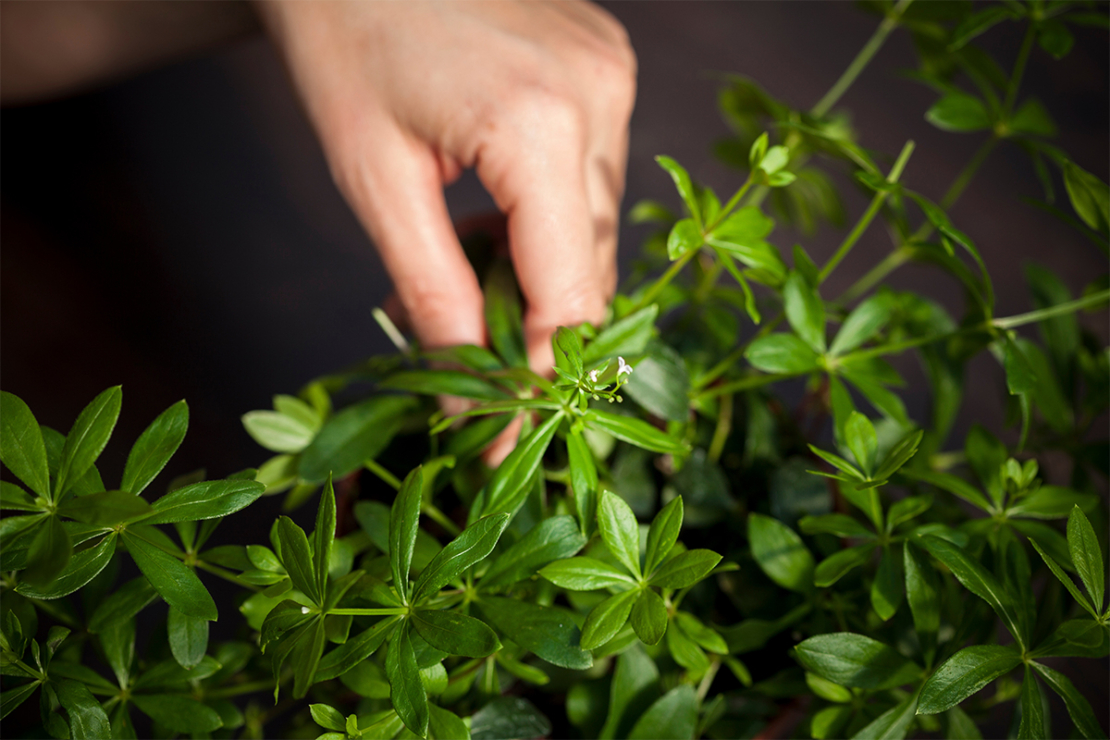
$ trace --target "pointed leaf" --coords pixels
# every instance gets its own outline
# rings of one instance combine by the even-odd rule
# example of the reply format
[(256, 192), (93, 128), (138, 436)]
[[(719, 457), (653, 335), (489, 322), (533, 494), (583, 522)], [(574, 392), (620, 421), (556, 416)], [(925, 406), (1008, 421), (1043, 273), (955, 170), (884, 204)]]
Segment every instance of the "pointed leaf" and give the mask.
[(492, 551), (509, 521), (510, 517), (508, 512), (482, 518), (470, 526), (438, 553), (433, 558), (421, 573), (414, 587), (413, 603), (418, 603), (435, 595), (439, 590), (473, 565), (484, 559)]
[(650, 527), (647, 538), (644, 572), (650, 575), (666, 559), (677, 540), (680, 532), (683, 518), (683, 501), (681, 496), (677, 496), (674, 500), (665, 506), (655, 517)]
[(69, 723), (70, 736), (76, 740), (98, 740), (109, 737), (111, 733), (108, 717), (88, 688), (82, 683), (71, 680), (51, 681), (59, 702), (66, 711)]
[(540, 606), (529, 602), (497, 597), (483, 597), (479, 603), (482, 613), (491, 624), (506, 637), (549, 663), (573, 670), (583, 670), (593, 665), (591, 654), (579, 647), (580, 633), (571, 614), (564, 609)]
[(617, 415), (597, 409), (590, 409), (585, 415), (587, 426), (605, 432), (625, 442), (644, 449), (662, 454), (682, 454), (688, 450), (688, 445), (638, 418)]
[(199, 664), (207, 652), (209, 628), (207, 620), (187, 615), (171, 606), (167, 622), (169, 643), (174, 658), (183, 668), (193, 668)]
[(404, 625), (401, 629), (396, 630), (391, 638), (386, 661), (386, 671), (391, 688), (390, 697), (394, 708), (408, 729), (420, 737), (426, 737), (429, 720), (429, 711), (426, 691), (420, 679), (420, 671), (409, 635), (408, 625)]
[(582, 629), (581, 646), (588, 650), (593, 650), (603, 645), (613, 638), (624, 626), (627, 621), (632, 608), (640, 593), (636, 588), (618, 594), (607, 599), (593, 609), (588, 616)]
[(551, 517), (542, 521), (498, 557), (482, 577), (479, 587), (485, 590), (504, 587), (533, 576), (546, 565), (572, 556), (585, 546), (587, 540), (572, 517), (563, 515)]
[(1011, 647), (992, 645), (977, 645), (962, 649), (939, 667), (923, 686), (917, 711), (921, 714), (936, 714), (955, 706), (997, 678), (1008, 673), (1021, 664), (1021, 655)]
[(568, 460), (571, 487), (574, 497), (575, 509), (583, 534), (590, 534), (595, 527), (598, 489), (598, 475), (593, 455), (580, 431), (573, 429), (567, 436)]
[(41, 430), (30, 409), (19, 397), (7, 392), (0, 391), (0, 460), (22, 481), (33, 491), (43, 498), (50, 499), (49, 475), (46, 451)]
[(749, 515), (748, 532), (752, 553), (760, 567), (773, 581), (783, 587), (794, 591), (807, 592), (812, 588), (813, 582), (814, 564), (812, 556), (797, 534), (787, 526), (770, 517), (754, 513)]
[(253, 480), (230, 479), (226, 480), (205, 481), (173, 490), (152, 503), (153, 515), (144, 520), (144, 524), (157, 524), (221, 518), (245, 508), (258, 499), (266, 489), (264, 485)]
[(493, 631), (481, 621), (457, 612), (447, 611), (417, 610), (412, 614), (412, 623), (418, 634), (434, 647), (450, 654), (476, 658), (485, 657), (499, 650), (501, 645)]
[(605, 562), (588, 557), (573, 557), (552, 562), (539, 571), (539, 574), (559, 587), (574, 591), (585, 591), (634, 585), (636, 581), (627, 574), (627, 572)]
[(55, 481), (55, 499), (59, 497), (88, 471), (103, 450), (115, 426), (120, 411), (121, 399), (121, 388), (116, 386), (101, 393), (81, 412), (66, 438), (57, 475)]
[(752, 366), (765, 372), (777, 374), (803, 374), (817, 369), (818, 354), (801, 339), (792, 334), (777, 333), (761, 337), (752, 342), (744, 354)]
[(826, 348), (825, 331), (825, 316), (824, 305), (817, 290), (799, 272), (791, 272), (783, 288), (784, 310), (791, 327), (800, 338), (818, 354), (824, 353)]
[(168, 603), (187, 615), (211, 621), (218, 619), (218, 611), (211, 596), (193, 571), (176, 558), (160, 549), (143, 537), (140, 528), (130, 528), (122, 533), (123, 541), (136, 564), (151, 584)]
[(698, 707), (698, 700), (694, 687), (687, 684), (674, 688), (657, 701), (644, 713), (633, 727), (628, 736), (631, 740), (687, 740), (694, 737), (697, 725)]
[(602, 491), (598, 505), (598, 526), (601, 537), (611, 554), (637, 578), (640, 578), (639, 539), (639, 526), (634, 513), (623, 499), (610, 491)]
[(1033, 661), (1032, 666), (1052, 689), (1062, 698), (1073, 722), (1083, 737), (1092, 739), (1105, 738), (1106, 734), (1102, 729), (1088, 701), (1077, 690), (1071, 681), (1063, 674), (1049, 667)]
[(651, 575), (649, 583), (654, 586), (665, 588), (683, 588), (693, 585), (710, 574), (720, 561), (723, 556), (706, 549), (697, 549), (682, 553), (668, 560)]
[(888, 646), (864, 635), (842, 632), (818, 635), (807, 639), (795, 646), (796, 657), (805, 668), (828, 680), (846, 687), (878, 690), (896, 687), (915, 680), (920, 675), (920, 669), (913, 663)]
[(631, 611), (630, 616), (631, 623), (638, 637), (646, 644), (655, 645), (662, 639), (667, 628), (668, 622), (667, 608), (662, 599), (652, 588), (642, 590)]
[(481, 517), (504, 512), (514, 516), (527, 495), (529, 485), (542, 463), (542, 459), (563, 417), (563, 411), (558, 411), (519, 442), (494, 473), (486, 487)]
[(179, 447), (187, 432), (189, 415), (187, 403), (183, 400), (174, 404), (156, 418), (146, 429), (132, 447), (126, 463), (120, 489), (136, 495), (142, 492), (164, 467)]
[(320, 604), (324, 595), (318, 591), (314, 575), (315, 571), (313, 557), (305, 532), (288, 517), (283, 516), (278, 519), (276, 530), (279, 557), (294, 586), (314, 603)]
[(389, 528), (389, 551), (390, 563), (395, 586), (403, 600), (407, 600), (409, 589), (409, 577), (419, 524), (419, 516), (422, 502), (423, 480), (423, 469), (419, 467), (408, 474), (391, 508)]
[(1102, 612), (1104, 600), (1105, 579), (1104, 562), (1098, 539), (1088, 519), (1079, 507), (1074, 506), (1069, 516), (1067, 528), (1067, 538), (1073, 564), (1089, 595), (1096, 611)]

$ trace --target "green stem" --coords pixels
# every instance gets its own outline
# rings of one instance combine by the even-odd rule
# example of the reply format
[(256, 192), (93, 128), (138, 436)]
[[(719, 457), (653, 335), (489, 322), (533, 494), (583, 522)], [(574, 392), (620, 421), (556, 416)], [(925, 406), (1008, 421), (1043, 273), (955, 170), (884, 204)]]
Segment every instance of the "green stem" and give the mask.
[(697, 697), (699, 704), (704, 701), (719, 669), (721, 662), (719, 658), (715, 658), (712, 662), (704, 677), (700, 683), (697, 690)]
[(692, 248), (672, 263), (669, 267), (643, 295), (630, 313), (637, 311), (652, 303), (671, 281), (699, 251), (700, 247)]
[(997, 144), (999, 140), (996, 136), (990, 136), (979, 148), (965, 167), (951, 184), (939, 203), (941, 209), (948, 210), (953, 206), (966, 189), (981, 166)]
[(750, 390), (779, 381), (799, 376), (806, 373), (788, 373), (784, 374), (772, 374), (748, 376), (729, 383), (709, 388), (697, 394), (696, 399), (703, 400), (712, 398), (722, 395)]
[(1038, 310), (1014, 316), (994, 319), (991, 323), (998, 329), (1009, 329), (1061, 315), (1068, 314), (1105, 301), (1110, 300), (1110, 288), (1084, 297)]
[(384, 608), (335, 608), (327, 610), (327, 614), (343, 616), (345, 615), (356, 616), (396, 616), (408, 614), (408, 609), (405, 607), (386, 607)]
[(719, 405), (718, 418), (713, 437), (707, 453), (708, 459), (712, 462), (717, 462), (722, 454), (725, 443), (731, 431), (733, 411), (733, 396), (725, 393), (721, 398)]
[(1016, 100), (1016, 98), (1036, 34), (1034, 24), (1030, 23), (1028, 27), (1013, 70), (1003, 105), (1003, 116), (1008, 117)]
[[(834, 254), (818, 274), (818, 284), (823, 283), (835, 268), (844, 258), (866, 230), (881, 208), (890, 191), (882, 190), (875, 194), (868, 208)], [(886, 181), (891, 184), (896, 183), (901, 176), (907, 162), (914, 149), (913, 140), (906, 142), (888, 175)]]
[(374, 474), (397, 491), (401, 488), (402, 482), (388, 470), (372, 459), (367, 459), (363, 464), (366, 469)]
[(816, 117), (823, 117), (850, 87), (883, 45), (888, 35), (896, 28), (901, 17), (913, 0), (900, 0), (884, 19), (868, 41), (841, 76), (811, 110), (811, 114)]
[(215, 689), (204, 694), (204, 698), (209, 699), (224, 698), (262, 691), (272, 691), (274, 684), (274, 679), (265, 679), (232, 686)]
[(739, 346), (707, 372), (696, 380), (692, 386), (694, 390), (699, 390), (715, 380), (734, 365), (736, 361), (742, 358), (752, 341), (768, 334), (782, 321), (784, 314), (781, 313), (773, 319), (765, 323), (757, 333), (747, 342)]
[(439, 524), (452, 536), (458, 536), (461, 532), (458, 526), (444, 513), (433, 504), (429, 502), (422, 504), (422, 512)]
[(725, 219), (738, 204), (754, 183), (750, 175), (745, 182), (722, 208), (712, 223), (707, 226), (704, 233), (709, 233)]

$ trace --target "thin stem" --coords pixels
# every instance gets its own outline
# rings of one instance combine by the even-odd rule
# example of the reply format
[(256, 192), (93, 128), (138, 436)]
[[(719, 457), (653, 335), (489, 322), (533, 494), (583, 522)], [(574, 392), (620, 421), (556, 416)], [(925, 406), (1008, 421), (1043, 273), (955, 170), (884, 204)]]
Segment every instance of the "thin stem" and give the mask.
[(691, 249), (674, 261), (670, 266), (643, 295), (630, 313), (637, 311), (652, 303), (670, 282), (699, 251), (700, 247)]
[(261, 691), (272, 690), (274, 683), (274, 679), (265, 679), (222, 688), (215, 689), (204, 693), (204, 698), (209, 699), (231, 697)]
[(388, 470), (372, 459), (367, 459), (363, 464), (366, 469), (374, 474), (380, 479), (397, 491), (401, 488), (402, 482)]
[(354, 616), (396, 616), (403, 615), (408, 613), (408, 609), (404, 607), (387, 607), (383, 608), (335, 608), (327, 610), (327, 614), (343, 616), (347, 615)]
[(897, 247), (875, 266), (845, 291), (834, 303), (846, 306), (868, 292), (889, 274), (912, 258), (915, 249), (905, 243)]
[(939, 203), (940, 207), (945, 210), (950, 209), (956, 202), (969, 185), (977, 171), (1000, 140), (996, 136), (986, 139), (965, 167), (951, 184)]
[(1074, 312), (1092, 305), (1110, 300), (1110, 288), (1084, 297), (1038, 310), (1014, 316), (994, 319), (991, 323), (999, 329), (1010, 329), (1015, 327)]
[[(876, 193), (868, 208), (834, 254), (818, 274), (818, 284), (823, 283), (835, 268), (844, 258), (866, 230), (881, 208), (890, 191), (883, 190)], [(887, 183), (896, 183), (900, 177), (908, 160), (914, 149), (914, 141), (906, 142), (886, 179)]]
[(1003, 105), (1003, 115), (1008, 116), (1012, 109), (1015, 101), (1036, 34), (1034, 24), (1030, 23), (1028, 27), (1013, 70)]
[(719, 658), (715, 658), (712, 662), (705, 675), (699, 685), (697, 691), (697, 697), (699, 704), (704, 701), (719, 669), (721, 662)]
[(782, 320), (785, 315), (781, 313), (773, 319), (763, 324), (759, 332), (745, 343), (739, 346), (722, 360), (694, 382), (693, 389), (698, 390), (708, 385), (729, 369), (744, 355), (753, 340), (769, 334)]
[(788, 373), (784, 374), (773, 374), (749, 376), (732, 382), (706, 389), (697, 395), (697, 399), (703, 400), (730, 393), (735, 393), (750, 390), (779, 381), (799, 376), (806, 373)]
[(255, 585), (244, 582), (236, 575), (230, 571), (202, 560), (197, 560), (195, 563), (197, 567), (235, 584), (243, 588), (253, 591), (260, 591), (261, 589)]
[(712, 462), (717, 462), (722, 454), (725, 443), (731, 431), (733, 411), (733, 395), (725, 394), (720, 398), (717, 423), (711, 443), (707, 453), (708, 459)]
[(811, 114), (816, 117), (823, 117), (850, 87), (883, 45), (888, 35), (896, 28), (901, 17), (913, 0), (900, 0), (884, 19), (868, 41), (841, 76), (811, 110)]
[(705, 233), (709, 233), (727, 217), (738, 204), (754, 183), (750, 175), (745, 182), (722, 208), (713, 222), (706, 227)]
[(422, 505), (422, 512), (439, 524), (452, 536), (458, 536), (461, 531), (459, 528), (448, 516), (432, 503), (429, 502)]

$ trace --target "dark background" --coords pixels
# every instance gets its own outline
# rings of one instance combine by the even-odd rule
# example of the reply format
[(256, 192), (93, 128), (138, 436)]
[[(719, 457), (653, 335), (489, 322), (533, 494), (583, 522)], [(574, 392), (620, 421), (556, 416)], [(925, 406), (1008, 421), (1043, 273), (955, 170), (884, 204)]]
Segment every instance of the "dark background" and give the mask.
[[(191, 431), (169, 472), (176, 475), (205, 465), (215, 477), (261, 462), (267, 456), (242, 430), (237, 417), (312, 378), (390, 347), (369, 313), (391, 290), (379, 259), (330, 179), (322, 154), (270, 43), (256, 33), (230, 45), (99, 89), (57, 101), (3, 109), (0, 159), (0, 384), (29, 403), (41, 423), (66, 431), (84, 404), (107, 386), (123, 384), (125, 401), (116, 436), (99, 466), (110, 484), (121, 472), (129, 444), (156, 414), (183, 396), (191, 403)], [(676, 204), (672, 184), (651, 158), (665, 152), (687, 166), (695, 178), (727, 194), (741, 182), (738, 174), (713, 161), (708, 149), (727, 130), (715, 108), (718, 72), (743, 72), (787, 103), (807, 109), (827, 90), (873, 31), (878, 20), (843, 2), (604, 2), (628, 29), (640, 63), (638, 103), (633, 117), (625, 209), (645, 196)], [(978, 244), (998, 290), (998, 316), (1031, 309), (1020, 270), (1034, 260), (1058, 273), (1074, 293), (1107, 270), (1107, 259), (1081, 237), (1018, 199), (1041, 190), (1023, 152), (1000, 146), (950, 215)], [(938, 199), (984, 138), (940, 132), (922, 119), (937, 94), (897, 75), (915, 64), (909, 36), (896, 32), (840, 104), (850, 110), (865, 146), (894, 155), (909, 137), (918, 145), (904, 177), (909, 186)], [(1023, 90), (1042, 99), (1061, 127), (1058, 144), (1103, 181), (1108, 180), (1110, 59), (1105, 32), (1079, 31), (1075, 50), (1060, 63), (1035, 48)], [(986, 355), (972, 364), (961, 426), (976, 418), (1001, 433), (1004, 387), (1001, 369)], [(873, 226), (828, 283), (827, 295), (836, 295), (892, 248), (881, 227)], [(938, 298), (958, 316), (962, 305), (958, 286), (933, 270), (909, 266), (894, 274), (890, 284)], [(469, 174), (447, 191), (450, 211), (456, 217), (488, 209), (493, 204)], [(827, 227), (810, 239), (779, 229), (773, 239), (786, 251), (800, 238), (819, 265), (831, 255), (842, 234)], [(1020, 42), (1020, 29), (1003, 25), (982, 40), (1008, 69)], [(1106, 726), (1105, 664), (1090, 667), (1093, 705)], [(644, 228), (622, 228), (621, 264), (635, 256)], [(844, 190), (850, 222), (865, 208), (865, 199), (850, 187)], [(921, 419), (926, 407), (925, 389), (914, 390), (911, 364), (910, 412)], [(263, 537), (274, 512), (263, 503), (255, 512)], [(1106, 340), (1105, 312), (1084, 319)]]

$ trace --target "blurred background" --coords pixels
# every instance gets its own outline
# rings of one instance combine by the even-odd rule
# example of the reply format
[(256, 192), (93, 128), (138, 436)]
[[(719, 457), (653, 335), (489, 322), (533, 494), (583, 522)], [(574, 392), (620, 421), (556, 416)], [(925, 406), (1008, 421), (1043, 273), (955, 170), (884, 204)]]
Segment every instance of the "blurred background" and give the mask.
[[(392, 347), (371, 316), (391, 287), (371, 244), (333, 185), (315, 136), (301, 110), (277, 55), (244, 5), (204, 50), (118, 80), (52, 99), (8, 105), (0, 114), (0, 385), (25, 399), (42, 423), (65, 431), (84, 404), (105, 387), (122, 383), (125, 402), (116, 437), (99, 465), (109, 481), (119, 477), (129, 444), (155, 415), (182, 397), (192, 407), (191, 431), (172, 466), (176, 475), (205, 465), (215, 477), (261, 462), (267, 456), (243, 431), (238, 417), (316, 376)], [(653, 155), (667, 153), (720, 193), (733, 191), (743, 176), (712, 160), (711, 144), (728, 133), (714, 103), (722, 72), (743, 73), (789, 104), (806, 109), (821, 97), (871, 34), (879, 21), (846, 2), (629, 2), (601, 3), (626, 25), (639, 59), (639, 94), (632, 125), (625, 209), (646, 196), (678, 206), (670, 179), (654, 164)], [(999, 316), (1031, 310), (1021, 265), (1034, 260), (1058, 273), (1074, 293), (1107, 270), (1106, 258), (1080, 236), (1018, 198), (1040, 196), (1040, 186), (1024, 153), (1006, 146), (997, 148), (950, 215), (976, 241), (996, 283)], [(839, 105), (850, 110), (864, 146), (892, 155), (911, 137), (918, 144), (903, 181), (937, 200), (983, 138), (940, 132), (922, 118), (937, 93), (898, 75), (916, 62), (908, 35), (896, 33)], [(1023, 90), (1040, 98), (1059, 124), (1057, 144), (1102, 181), (1108, 180), (1110, 59), (1106, 32), (1078, 28), (1075, 50), (1059, 63), (1035, 49)], [(972, 365), (962, 423), (974, 418), (1001, 432), (1005, 388), (1001, 369), (987, 355)], [(880, 228), (872, 228), (829, 281), (828, 295), (836, 295), (891, 249), (889, 238)], [(930, 269), (910, 266), (894, 274), (890, 283), (935, 297), (959, 316), (963, 303), (958, 286)], [(493, 204), (471, 174), (447, 190), (449, 209), (456, 218), (488, 210)], [(841, 233), (824, 226), (812, 239), (780, 228), (772, 238), (785, 252), (800, 240), (819, 264), (832, 255)], [(1008, 66), (1020, 44), (1020, 29), (1003, 24), (981, 39)], [(625, 225), (620, 233), (623, 275), (649, 230)], [(849, 222), (863, 211), (866, 200), (842, 178)], [(910, 367), (909, 411), (920, 418), (925, 410), (924, 388), (914, 392)], [(1104, 311), (1084, 320), (1106, 339)], [(1105, 700), (1105, 666), (1100, 662), (1092, 679)], [(272, 511), (259, 507), (260, 532), (269, 527)], [(1105, 727), (1106, 701), (1093, 701)], [(12, 5), (2, 4), (0, 22), (11, 18)]]

